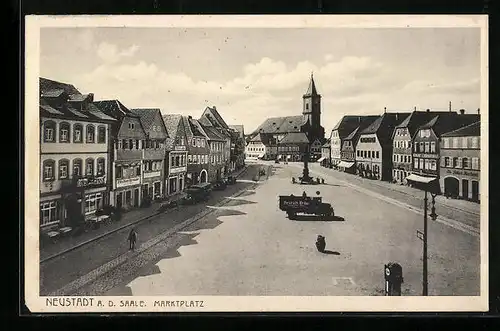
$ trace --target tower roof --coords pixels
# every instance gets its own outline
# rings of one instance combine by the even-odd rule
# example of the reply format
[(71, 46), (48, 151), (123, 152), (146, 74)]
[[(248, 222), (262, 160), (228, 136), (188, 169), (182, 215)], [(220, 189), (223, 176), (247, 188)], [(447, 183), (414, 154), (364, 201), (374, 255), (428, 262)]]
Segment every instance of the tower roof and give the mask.
[(312, 72), (311, 74), (311, 77), (308, 89), (307, 92), (303, 95), (306, 96), (319, 95), (316, 88)]

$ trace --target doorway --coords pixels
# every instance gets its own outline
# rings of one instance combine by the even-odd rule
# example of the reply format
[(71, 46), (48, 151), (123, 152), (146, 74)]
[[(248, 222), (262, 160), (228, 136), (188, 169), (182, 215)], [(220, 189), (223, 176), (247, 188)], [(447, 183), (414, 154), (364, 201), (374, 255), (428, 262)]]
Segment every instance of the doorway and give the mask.
[(472, 181), (472, 194), (471, 199), (476, 202), (479, 201), (479, 182), (477, 181)]
[(446, 177), (444, 180), (445, 191), (445, 195), (447, 196), (454, 197), (458, 197), (459, 193), (459, 180), (453, 177)]
[(469, 197), (469, 181), (467, 179), (463, 179), (462, 182), (462, 198), (467, 200)]
[(127, 206), (131, 205), (131, 193), (133, 193), (129, 190), (130, 191), (126, 191), (125, 196), (125, 203)]
[(139, 197), (140, 191), (137, 187), (135, 190), (134, 188), (134, 207), (138, 207), (139, 205)]
[(117, 194), (116, 205), (117, 208), (121, 208), (123, 204), (122, 198), (122, 194), (121, 192)]

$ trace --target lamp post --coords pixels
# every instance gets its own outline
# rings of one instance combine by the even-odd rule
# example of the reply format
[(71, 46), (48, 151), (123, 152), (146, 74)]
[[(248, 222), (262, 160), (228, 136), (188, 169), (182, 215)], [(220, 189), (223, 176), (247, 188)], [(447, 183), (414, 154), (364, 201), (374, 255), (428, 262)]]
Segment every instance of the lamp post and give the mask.
[(428, 216), (430, 216), (432, 220), (436, 220), (438, 216), (435, 211), (435, 198), (437, 194), (431, 192), (432, 204), (431, 211), (430, 215), (428, 215), (428, 190), (426, 187), (425, 191), (424, 202), (424, 226), (423, 233), (419, 233), (423, 242), (423, 267), (422, 271), (423, 275), (422, 282), (422, 296), (428, 296), (428, 242), (427, 238), (428, 230)]

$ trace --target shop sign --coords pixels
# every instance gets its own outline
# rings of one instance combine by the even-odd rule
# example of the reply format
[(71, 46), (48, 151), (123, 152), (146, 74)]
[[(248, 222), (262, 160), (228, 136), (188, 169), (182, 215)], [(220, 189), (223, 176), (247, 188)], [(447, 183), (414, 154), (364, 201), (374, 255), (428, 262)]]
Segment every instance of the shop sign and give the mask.
[(435, 154), (426, 154), (414, 153), (413, 156), (415, 158), (431, 158), (438, 159), (439, 157), (439, 155)]
[(171, 168), (169, 173), (171, 174), (175, 174), (179, 173), (186, 172), (187, 168), (185, 167), (178, 167), (176, 168)]
[(447, 169), (446, 172), (448, 174), (459, 175), (464, 176), (468, 176), (478, 178), (479, 176), (478, 172), (462, 170), (452, 169)]
[(116, 187), (119, 188), (127, 186), (137, 185), (140, 184), (140, 177), (131, 177), (133, 178), (117, 179), (116, 182)]
[(177, 151), (184, 151), (186, 150), (186, 146), (184, 145), (176, 145), (175, 147), (174, 145), (174, 150)]
[(94, 186), (105, 185), (106, 183), (106, 177), (104, 176), (99, 176), (101, 177), (87, 178), (82, 178), (78, 179), (76, 187), (85, 187)]

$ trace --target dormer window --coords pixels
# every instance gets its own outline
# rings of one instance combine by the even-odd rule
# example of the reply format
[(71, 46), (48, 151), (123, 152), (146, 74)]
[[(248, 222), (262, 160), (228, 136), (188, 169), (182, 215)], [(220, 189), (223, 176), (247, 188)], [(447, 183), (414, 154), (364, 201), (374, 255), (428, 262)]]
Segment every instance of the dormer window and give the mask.
[(135, 124), (133, 123), (128, 123), (128, 128), (130, 129), (134, 129), (135, 128)]

